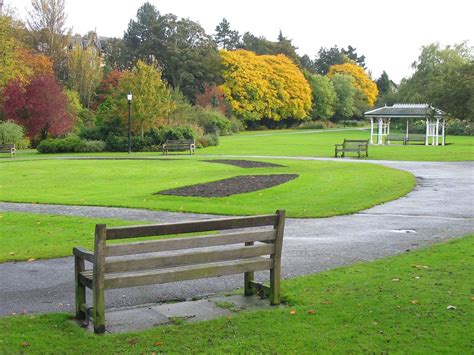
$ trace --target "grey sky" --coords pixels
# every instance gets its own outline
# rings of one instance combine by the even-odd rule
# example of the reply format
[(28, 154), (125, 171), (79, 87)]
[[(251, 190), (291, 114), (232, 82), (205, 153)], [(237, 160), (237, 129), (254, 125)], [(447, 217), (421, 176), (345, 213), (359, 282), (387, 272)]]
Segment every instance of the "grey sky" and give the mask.
[[(468, 39), (472, 45), (474, 41), (474, 1), (462, 0), (439, 1), (401, 0), (395, 1), (373, 0), (304, 1), (264, 0), (217, 1), (207, 0), (191, 1), (179, 0), (150, 0), (161, 13), (173, 13), (181, 17), (187, 17), (200, 23), (208, 33), (213, 34), (216, 26), (224, 16), (230, 22), (232, 27), (242, 33), (246, 31), (275, 40), (280, 29), (298, 48), (299, 54), (307, 54), (313, 58), (321, 46), (330, 47), (335, 44), (342, 48), (350, 44), (357, 49), (357, 53), (366, 55), (366, 62), (374, 77), (378, 77), (384, 69), (395, 82), (411, 74), (411, 64), (418, 57), (421, 46), (434, 42), (439, 42), (443, 45), (458, 43)], [(130, 19), (135, 17), (138, 8), (146, 0), (66, 0), (69, 26), (73, 28), (73, 32), (83, 34), (96, 28), (99, 35), (121, 37), (126, 29)], [(15, 6), (21, 18), (26, 15), (31, 0), (6, 0), (5, 3)]]

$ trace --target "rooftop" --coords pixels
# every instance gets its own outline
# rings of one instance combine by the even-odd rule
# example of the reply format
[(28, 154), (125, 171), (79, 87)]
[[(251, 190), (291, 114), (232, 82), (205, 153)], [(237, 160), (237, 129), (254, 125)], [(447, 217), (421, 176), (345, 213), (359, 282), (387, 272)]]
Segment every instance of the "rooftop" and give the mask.
[(401, 117), (408, 118), (424, 118), (429, 117), (442, 118), (446, 115), (442, 110), (435, 108), (430, 105), (426, 104), (401, 104), (399, 103), (392, 106), (386, 106), (374, 109), (363, 114), (367, 117), (388, 117), (397, 118)]

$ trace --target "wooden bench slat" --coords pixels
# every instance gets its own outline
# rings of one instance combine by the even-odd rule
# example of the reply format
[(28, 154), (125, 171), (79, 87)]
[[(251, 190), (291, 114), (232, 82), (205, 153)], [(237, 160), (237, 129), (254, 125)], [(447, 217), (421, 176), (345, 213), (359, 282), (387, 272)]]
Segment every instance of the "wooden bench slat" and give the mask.
[(178, 255), (158, 256), (139, 259), (106, 261), (105, 272), (108, 273), (131, 271), (174, 267), (180, 265), (184, 266), (189, 265), (232, 260), (238, 259), (253, 258), (259, 256), (273, 254), (275, 245), (271, 244), (258, 245), (224, 250), (205, 251), (201, 252), (185, 253)]
[(246, 259), (242, 260), (221, 262), (209, 264), (203, 264), (190, 266), (186, 266), (159, 270), (152, 270), (141, 272), (121, 274), (106, 274), (105, 279), (105, 288), (110, 289), (128, 287), (140, 286), (152, 284), (159, 284), (171, 282), (221, 276), (254, 271), (268, 270), (273, 264), (273, 260), (268, 258), (259, 257), (259, 258)]
[(167, 251), (215, 246), (235, 244), (248, 242), (263, 241), (273, 241), (276, 237), (276, 233), (273, 229), (269, 231), (246, 232), (238, 233), (220, 234), (204, 236), (176, 238), (170, 239), (136, 242), (132, 243), (109, 245), (105, 247), (105, 256), (119, 256), (146, 253)]
[(164, 224), (135, 226), (131, 227), (116, 227), (107, 229), (107, 240), (130, 238), (165, 235), (187, 233), (201, 232), (219, 230), (233, 229), (264, 226), (274, 224), (275, 224), (278, 218), (274, 215), (261, 215), (263, 216), (258, 216), (234, 218), (227, 218), (215, 220), (206, 220)]

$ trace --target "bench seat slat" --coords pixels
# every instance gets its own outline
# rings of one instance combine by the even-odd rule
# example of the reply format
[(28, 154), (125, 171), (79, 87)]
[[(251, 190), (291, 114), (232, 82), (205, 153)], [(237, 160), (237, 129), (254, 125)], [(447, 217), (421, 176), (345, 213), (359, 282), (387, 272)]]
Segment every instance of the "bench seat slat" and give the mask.
[(260, 245), (249, 246), (225, 250), (218, 250), (198, 252), (188, 253), (184, 253), (177, 255), (158, 256), (131, 260), (122, 260), (106, 261), (105, 273), (110, 273), (141, 270), (145, 270), (174, 267), (180, 265), (184, 266), (189, 265), (232, 260), (250, 258), (265, 255), (271, 255), (274, 251), (274, 244), (264, 244)]
[(231, 218), (226, 218), (214, 220), (188, 221), (190, 222), (173, 223), (153, 225), (147, 225), (128, 227), (116, 227), (107, 229), (107, 240), (130, 238), (165, 235), (187, 233), (201, 232), (217, 230), (235, 229), (251, 227), (257, 227), (271, 225), (276, 223), (277, 219), (276, 215), (264, 215), (260, 216)]
[(177, 238), (151, 241), (137, 242), (124, 244), (106, 245), (105, 252), (105, 256), (117, 256), (166, 251), (197, 248), (214, 246), (227, 245), (249, 242), (262, 241), (273, 241), (276, 237), (276, 230), (264, 231), (236, 233), (210, 235), (206, 236)]
[[(249, 259), (219, 262), (215, 263), (201, 264), (190, 266), (186, 266), (157, 270), (148, 270), (139, 272), (117, 273), (113, 273), (105, 274), (104, 284), (106, 289), (110, 289), (140, 286), (196, 279), (221, 276), (254, 271), (268, 270), (273, 264), (273, 260), (269, 258), (259, 257)], [(92, 283), (92, 271), (85, 271), (81, 275), (87, 287), (87, 283)]]

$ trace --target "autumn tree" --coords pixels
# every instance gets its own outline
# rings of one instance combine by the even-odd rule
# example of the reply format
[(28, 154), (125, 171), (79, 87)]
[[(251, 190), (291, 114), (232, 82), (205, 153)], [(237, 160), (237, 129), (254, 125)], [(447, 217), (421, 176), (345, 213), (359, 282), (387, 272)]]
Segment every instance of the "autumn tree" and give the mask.
[(224, 93), (220, 87), (214, 84), (212, 85), (206, 84), (203, 93), (199, 93), (196, 97), (196, 104), (204, 108), (211, 108), (218, 109), (221, 113), (226, 114), (227, 112), (227, 106), (225, 100)]
[[(133, 95), (132, 105), (133, 117), (133, 121), (137, 123), (139, 133), (143, 137), (146, 130), (164, 124), (174, 108), (171, 91), (162, 79), (161, 71), (155, 62), (149, 65), (139, 60), (136, 65), (130, 73), (124, 74), (120, 81), (120, 90), (125, 98), (126, 93), (130, 91)], [(124, 102), (123, 98), (120, 102)]]
[(259, 56), (252, 52), (243, 50), (221, 52), (225, 68), (223, 75), (224, 83), (221, 88), (234, 113), (241, 118), (247, 120), (258, 120), (266, 118), (276, 121), (287, 118), (302, 119), (307, 117), (311, 109), (311, 90), (304, 76), (297, 66), (289, 59), (283, 55), (265, 55)]
[(370, 78), (363, 68), (358, 65), (354, 63), (346, 63), (330, 66), (328, 76), (331, 77), (337, 73), (341, 74), (350, 75), (354, 80), (354, 85), (356, 89), (360, 91), (362, 95), (362, 100), (370, 109), (375, 103), (377, 98), (378, 92), (377, 86)]
[(54, 71), (58, 79), (64, 79), (67, 60), (65, 49), (69, 41), (69, 35), (65, 27), (67, 16), (65, 10), (65, 0), (32, 0), (27, 22), (31, 36), (31, 44), (36, 51), (46, 55), (52, 59)]
[(328, 77), (315, 74), (310, 74), (306, 76), (312, 91), (313, 103), (311, 115), (312, 118), (325, 120), (331, 118), (335, 113), (335, 107), (337, 99), (337, 95), (332, 82)]
[(219, 47), (225, 50), (233, 50), (237, 48), (240, 43), (240, 36), (239, 32), (230, 28), (230, 24), (224, 17), (223, 20), (216, 26), (215, 31), (214, 39)]
[(0, 17), (0, 91), (6, 86), (9, 81), (15, 79), (25, 84), (34, 77), (44, 75), (52, 74), (52, 64), (49, 58), (43, 55), (34, 54), (24, 48), (23, 44), (17, 39), (18, 30), (11, 18), (5, 17)]
[(25, 127), (27, 133), (30, 138), (43, 139), (50, 135), (57, 136), (69, 132), (73, 127), (74, 123), (74, 119), (68, 110), (68, 101), (64, 92), (53, 76), (48, 75), (35, 78), (25, 86), (19, 80), (11, 81), (4, 91), (5, 100), (4, 109), (7, 118)]
[(94, 93), (102, 77), (102, 69), (100, 63), (100, 59), (96, 51), (92, 48), (83, 49), (77, 45), (68, 53), (68, 86), (79, 93), (83, 106), (89, 108), (91, 104)]

